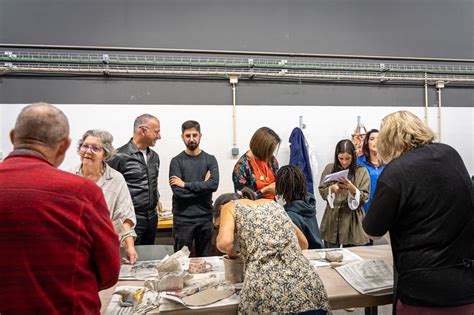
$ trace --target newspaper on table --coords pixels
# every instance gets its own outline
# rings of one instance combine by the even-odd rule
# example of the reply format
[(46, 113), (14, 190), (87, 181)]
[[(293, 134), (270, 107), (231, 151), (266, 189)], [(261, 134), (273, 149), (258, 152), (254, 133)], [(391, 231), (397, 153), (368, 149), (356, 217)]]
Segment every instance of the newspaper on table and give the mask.
[(158, 271), (156, 267), (160, 264), (161, 260), (151, 260), (147, 261), (139, 261), (132, 265), (130, 264), (122, 264), (120, 269), (119, 280), (144, 280), (156, 277), (158, 276)]
[(362, 294), (378, 295), (383, 294), (390, 294), (393, 290), (394, 279), (393, 272), (393, 267), (384, 260), (379, 259), (377, 260), (364, 260), (348, 264), (335, 268), (338, 273), (357, 291)]
[[(153, 300), (146, 301), (147, 297), (143, 296), (144, 301), (143, 301), (142, 305), (138, 305), (134, 307), (121, 307), (119, 301), (121, 296), (114, 294), (112, 295), (111, 300), (105, 311), (104, 315), (116, 315), (118, 314), (123, 315), (144, 314), (149, 312), (154, 313), (154, 310), (158, 311), (159, 302), (161, 297), (161, 293), (154, 292), (153, 296)], [(139, 286), (119, 286), (115, 288), (115, 292), (126, 290), (134, 293), (138, 290), (144, 288)]]
[(315, 249), (303, 250), (303, 254), (310, 262), (313, 266), (318, 267), (325, 267), (330, 266), (330, 262), (326, 261), (326, 252), (341, 252), (343, 255), (342, 263), (347, 263), (355, 261), (360, 261), (363, 259), (358, 255), (345, 248), (326, 248), (324, 249)]
[(170, 256), (166, 256), (161, 260), (137, 261), (134, 265), (126, 264), (122, 264), (119, 276), (119, 280), (145, 280), (161, 278), (164, 273), (173, 272), (181, 273), (183, 269), (187, 269), (188, 260), (190, 252), (186, 245), (183, 248)]
[[(200, 274), (193, 274), (191, 279), (186, 279), (184, 290), (169, 291), (159, 292), (159, 311), (162, 312), (176, 310), (185, 308), (202, 309), (238, 304), (239, 299), (236, 293), (229, 297), (215, 303), (203, 306), (195, 306), (185, 305), (178, 293), (194, 289), (198, 292), (211, 285), (215, 285), (224, 281), (224, 266), (222, 257), (215, 256), (211, 257), (204, 257), (205, 260), (212, 265), (212, 270), (206, 273)], [(120, 275), (120, 279), (125, 280), (141, 280), (154, 279), (152, 282), (160, 278), (157, 268), (166, 258), (162, 260), (142, 261), (132, 265), (122, 265)], [(130, 315), (134, 312), (132, 307), (121, 307), (119, 304), (119, 295), (114, 294), (108, 307), (105, 314), (111, 314)], [(115, 289), (115, 292), (122, 290), (127, 290), (134, 292), (144, 286), (120, 286)], [(188, 257), (184, 257), (180, 261), (182, 269), (188, 269), (189, 261)], [(152, 314), (158, 312), (158, 308), (151, 311)], [(233, 286), (237, 289), (241, 289), (236, 285)]]

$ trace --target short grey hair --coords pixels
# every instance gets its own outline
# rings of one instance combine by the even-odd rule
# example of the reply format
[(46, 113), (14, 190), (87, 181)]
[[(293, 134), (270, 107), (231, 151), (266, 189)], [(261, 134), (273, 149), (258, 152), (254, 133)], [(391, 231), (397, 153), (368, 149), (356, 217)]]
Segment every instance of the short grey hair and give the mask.
[(134, 134), (138, 133), (139, 129), (139, 127), (143, 126), (147, 126), (150, 120), (153, 119), (158, 120), (155, 116), (148, 114), (142, 114), (135, 119), (134, 124)]
[(14, 128), (15, 136), (15, 142), (19, 144), (35, 144), (39, 143), (48, 146), (54, 145), (65, 138), (69, 137), (69, 123), (67, 118), (63, 112), (51, 104), (41, 102), (29, 105), (23, 108), (18, 117)]
[(103, 150), (104, 148), (104, 160), (108, 160), (112, 158), (116, 153), (116, 151), (112, 144), (113, 140), (113, 138), (112, 134), (107, 131), (103, 130), (90, 130), (86, 131), (78, 142), (78, 146), (77, 151), (79, 153), (82, 146), (87, 137), (91, 136), (94, 137), (101, 139)]

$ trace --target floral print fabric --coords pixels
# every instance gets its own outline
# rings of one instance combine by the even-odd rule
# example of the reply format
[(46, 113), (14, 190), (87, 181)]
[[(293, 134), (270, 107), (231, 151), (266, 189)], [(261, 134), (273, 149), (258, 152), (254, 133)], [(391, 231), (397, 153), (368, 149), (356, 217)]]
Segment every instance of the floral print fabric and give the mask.
[(324, 287), (315, 269), (304, 256), (299, 247), (296, 234), (289, 217), (283, 208), (275, 202), (270, 202), (257, 205), (245, 205), (236, 201), (235, 206), (236, 236), (245, 265), (245, 277), (240, 297), (239, 313), (259, 312), (274, 312), (287, 313), (302, 312), (312, 310), (329, 310), (328, 298)]
[[(232, 174), (232, 178), (234, 186), (234, 191), (242, 190), (242, 188), (247, 187), (256, 192), (257, 190), (256, 180), (255, 176), (255, 172), (251, 166), (250, 159), (246, 153), (240, 157), (240, 158), (236, 163)], [(275, 157), (273, 156), (269, 164), (272, 171), (275, 176), (278, 171), (279, 167), (278, 163)]]

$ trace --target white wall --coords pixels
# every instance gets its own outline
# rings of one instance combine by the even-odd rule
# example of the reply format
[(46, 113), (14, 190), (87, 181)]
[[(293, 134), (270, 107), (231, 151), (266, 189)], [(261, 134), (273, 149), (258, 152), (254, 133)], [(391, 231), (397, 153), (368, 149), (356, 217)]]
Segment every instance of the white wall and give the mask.
[[(79, 158), (76, 152), (76, 144), (81, 135), (88, 129), (106, 129), (114, 135), (114, 146), (119, 147), (131, 138), (134, 118), (143, 113), (151, 113), (161, 120), (162, 140), (158, 141), (154, 149), (159, 153), (161, 160), (159, 187), (165, 208), (171, 208), (171, 192), (167, 180), (170, 159), (184, 149), (180, 136), (182, 122), (189, 119), (200, 121), (203, 137), (200, 145), (204, 150), (216, 156), (219, 166), (221, 179), (217, 194), (233, 191), (231, 172), (237, 158), (231, 156), (232, 140), (232, 106), (124, 105), (57, 105), (69, 118), (73, 143), (61, 168), (67, 169), (79, 163)], [(267, 126), (275, 130), (283, 140), (277, 156), (281, 166), (289, 163), (289, 148), (288, 139), (294, 127), (298, 127), (300, 114), (316, 148), (320, 172), (328, 162), (332, 162), (335, 144), (341, 139), (349, 138), (356, 125), (356, 116), (360, 115), (367, 129), (379, 128), (380, 120), (386, 115), (396, 110), (408, 109), (423, 118), (424, 108), (374, 107), (279, 106), (238, 106), (237, 115), (237, 134), (238, 146), (242, 155), (247, 149), (250, 137), (258, 127)], [(451, 108), (442, 109), (442, 142), (449, 144), (458, 150), (471, 174), (474, 174), (474, 123), (474, 108)], [(13, 149), (8, 138), (8, 132), (14, 125), (15, 119), (24, 104), (0, 104), (0, 150), (4, 157)], [(437, 133), (437, 109), (429, 108), (429, 125)], [(317, 195), (318, 219), (320, 223), (325, 204)]]

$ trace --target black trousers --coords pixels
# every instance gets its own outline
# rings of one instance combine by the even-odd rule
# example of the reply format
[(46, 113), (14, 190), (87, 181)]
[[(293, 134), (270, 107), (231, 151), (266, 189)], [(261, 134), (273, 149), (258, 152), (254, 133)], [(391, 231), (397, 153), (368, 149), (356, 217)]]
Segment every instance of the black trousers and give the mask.
[(193, 239), (195, 246), (195, 253), (197, 257), (203, 257), (210, 256), (211, 252), (211, 247), (212, 239), (214, 228), (212, 221), (206, 221), (208, 222), (194, 223), (180, 223), (174, 222), (173, 227), (174, 248), (175, 252), (180, 250), (183, 246), (187, 246), (191, 252), (193, 244)]
[(139, 214), (136, 214), (137, 223), (134, 228), (137, 235), (137, 237), (135, 241), (135, 245), (153, 245), (154, 243), (157, 229), (158, 217), (157, 215), (151, 216), (147, 216)]

